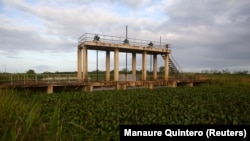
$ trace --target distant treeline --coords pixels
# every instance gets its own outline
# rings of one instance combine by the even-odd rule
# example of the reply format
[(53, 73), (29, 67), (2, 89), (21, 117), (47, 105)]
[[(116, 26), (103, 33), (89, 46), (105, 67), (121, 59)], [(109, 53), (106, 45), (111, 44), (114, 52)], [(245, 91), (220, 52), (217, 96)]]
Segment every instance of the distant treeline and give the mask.
[[(227, 70), (203, 70), (200, 72), (183, 72), (183, 74), (191, 73), (200, 74), (228, 74), (245, 75), (249, 75), (250, 73), (250, 72), (246, 70), (230, 71), (226, 69)], [(52, 72), (46, 71), (41, 73), (37, 73), (33, 70), (31, 69), (23, 73), (15, 73), (18, 74), (77, 74), (77, 71), (66, 71), (58, 72), (60, 71)], [(106, 72), (107, 71), (99, 70), (92, 70), (94, 71), (89, 71), (87, 72), (91, 74), (94, 73), (105, 74)], [(126, 73), (130, 74), (133, 72), (130, 70), (123, 69), (119, 71), (120, 74), (124, 74)], [(137, 75), (142, 73), (142, 70), (136, 70)], [(158, 72), (159, 73), (164, 73), (164, 70), (159, 69)], [(7, 72), (0, 72), (0, 74), (10, 74)], [(153, 71), (151, 71), (147, 70), (147, 73), (153, 73)], [(110, 73), (114, 73), (114, 70), (111, 70)], [(170, 71), (170, 76), (172, 73), (170, 69)]]
[(232, 72), (226, 69), (227, 70), (220, 70), (222, 71), (216, 70), (205, 70), (201, 71), (201, 73), (206, 74), (231, 74), (244, 75), (248, 75), (249, 73), (249, 71), (245, 70), (234, 71)]

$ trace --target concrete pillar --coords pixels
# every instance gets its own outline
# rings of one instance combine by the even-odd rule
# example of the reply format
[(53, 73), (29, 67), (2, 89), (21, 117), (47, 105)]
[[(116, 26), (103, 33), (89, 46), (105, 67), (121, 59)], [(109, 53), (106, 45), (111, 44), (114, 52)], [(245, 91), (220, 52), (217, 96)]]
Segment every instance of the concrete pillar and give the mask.
[(87, 77), (88, 70), (87, 59), (87, 48), (85, 47), (83, 47), (83, 80), (89, 79)]
[(114, 81), (118, 81), (119, 77), (118, 78), (119, 74), (119, 49), (115, 49), (114, 52)]
[(177, 87), (177, 82), (175, 81), (170, 81), (172, 82), (168, 82), (167, 86), (168, 84), (168, 87)]
[(132, 53), (132, 74), (135, 75), (136, 75), (136, 53)]
[(165, 54), (165, 63), (164, 68), (165, 66), (164, 75), (164, 80), (168, 80), (169, 74), (169, 54)]
[(189, 82), (188, 84), (187, 82), (187, 86), (192, 87), (194, 86), (194, 83), (193, 82)]
[(115, 84), (114, 82), (115, 88), (116, 90), (120, 90), (120, 84), (121, 83), (117, 82)]
[(153, 89), (154, 88), (154, 84), (153, 83), (149, 83), (148, 86), (149, 89)]
[(154, 54), (153, 57), (153, 79), (156, 80), (157, 80), (157, 54)]
[(93, 92), (93, 85), (89, 84), (88, 86), (87, 84), (87, 92)]
[(110, 81), (110, 51), (106, 51), (106, 81)]
[(146, 58), (147, 54), (145, 50), (142, 54), (142, 80), (146, 80), (147, 75), (146, 64)]
[(53, 92), (53, 85), (49, 85), (48, 87), (47, 85), (47, 94), (52, 94)]
[(127, 85), (125, 84), (127, 83), (121, 83), (120, 86), (120, 88), (118, 89), (122, 90), (126, 90)]
[(86, 56), (85, 61), (86, 59), (85, 64), (86, 62), (86, 67), (85, 72), (86, 70), (86, 75), (87, 77), (84, 79), (90, 79), (88, 77), (88, 52), (86, 48)]
[(87, 86), (85, 84), (83, 87), (82, 85), (79, 89), (82, 91), (87, 91)]
[(130, 86), (135, 87), (135, 81), (131, 81), (130, 84)]
[(83, 66), (82, 57), (82, 49), (78, 47), (77, 60), (78, 65), (77, 68), (77, 76), (78, 82), (82, 82), (83, 81), (82, 70), (82, 66), (83, 68), (82, 64)]
[(82, 87), (81, 85), (80, 90), (88, 92), (93, 92), (93, 85), (92, 84), (88, 84), (83, 86)]

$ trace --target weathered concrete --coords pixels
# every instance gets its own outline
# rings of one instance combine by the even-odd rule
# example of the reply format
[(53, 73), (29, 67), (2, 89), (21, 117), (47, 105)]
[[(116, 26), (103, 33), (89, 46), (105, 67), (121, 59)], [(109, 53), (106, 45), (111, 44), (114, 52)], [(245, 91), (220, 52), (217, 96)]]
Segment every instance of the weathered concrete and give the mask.
[(82, 70), (83, 65), (82, 67), (83, 64), (82, 59), (82, 49), (78, 47), (78, 48), (77, 52), (78, 50), (77, 57), (77, 61), (78, 65), (77, 70), (78, 68), (77, 75), (78, 81), (81, 82), (83, 81)]
[(116, 48), (114, 51), (114, 81), (118, 81), (119, 77), (119, 49)]
[(146, 80), (147, 76), (147, 71), (146, 66), (147, 66), (146, 62), (146, 58), (147, 54), (145, 50), (142, 54), (142, 80)]
[(154, 87), (154, 83), (150, 82), (145, 82), (144, 84), (144, 88), (153, 89)]
[(88, 76), (87, 73), (88, 73), (88, 69), (87, 66), (88, 68), (87, 54), (87, 49), (84, 45), (83, 50), (83, 80), (86, 80)]
[(154, 54), (153, 57), (153, 79), (156, 80), (157, 80), (157, 54)]
[(193, 79), (189, 80), (174, 80), (168, 81), (164, 80), (148, 81), (106, 81), (86, 82), (82, 82), (72, 81), (69, 83), (58, 83), (58, 81), (48, 83), (44, 83), (44, 81), (32, 82), (24, 82), (26, 83), (18, 82), (14, 82), (11, 84), (7, 84), (3, 85), (0, 88), (12, 88), (17, 89), (15, 88), (22, 89), (20, 88), (35, 90), (33, 89), (41, 90), (45, 91), (47, 94), (51, 94), (55, 91), (61, 89), (76, 90), (80, 90), (84, 91), (91, 92), (95, 90), (95, 88), (105, 87), (106, 88), (114, 88), (118, 90), (125, 90), (129, 88), (127, 87), (142, 87), (146, 88), (151, 89), (158, 86), (169, 87), (174, 87), (185, 86), (192, 87), (197, 85), (206, 83), (210, 83), (211, 79), (203, 80), (196, 80)]
[(149, 54), (164, 54), (168, 53), (168, 55), (171, 51), (171, 50), (164, 48), (149, 47), (143, 46), (136, 46), (128, 44), (116, 44), (100, 42), (86, 41), (82, 43), (81, 42), (80, 46), (87, 46), (89, 50), (104, 50), (102, 51), (110, 50), (114, 51), (115, 49), (119, 49), (120, 52), (126, 52), (143, 53), (145, 51)]
[(93, 90), (93, 85), (91, 84), (89, 84), (85, 87), (87, 87), (87, 92), (92, 92)]
[(88, 92), (92, 92), (94, 87), (93, 83), (89, 82), (91, 83), (88, 83), (84, 85), (83, 84), (80, 88), (80, 90)]
[(129, 86), (133, 87), (137, 86), (135, 84), (135, 81), (133, 81), (129, 83)]
[(48, 85), (47, 88), (47, 94), (52, 94), (53, 92), (53, 85)]
[(123, 82), (117, 82), (115, 87), (117, 91), (118, 90), (126, 90), (127, 86), (127, 83), (125, 82), (121, 83)]
[(165, 59), (165, 73), (164, 80), (168, 80), (169, 68), (168, 63), (169, 65), (169, 56), (170, 52), (172, 51), (166, 48), (162, 48), (143, 46), (138, 46), (127, 44), (123, 44), (107, 43), (99, 41), (98, 42), (94, 41), (83, 41), (85, 42), (81, 42), (78, 46), (78, 72), (77, 74), (78, 82), (82, 82), (86, 80), (87, 81), (88, 73), (88, 63), (87, 58), (88, 60), (88, 55), (87, 51), (90, 50), (97, 50), (106, 51), (106, 81), (110, 81), (110, 51), (114, 51), (114, 81), (120, 81), (118, 80), (119, 72), (119, 52), (125, 52), (132, 53), (132, 74), (136, 74), (136, 54), (142, 54), (142, 80), (146, 81), (147, 77), (147, 70), (146, 68), (147, 64), (146, 59), (147, 54), (153, 54), (154, 56), (153, 69), (154, 67), (153, 74), (153, 79), (157, 81), (157, 55), (163, 54), (166, 56)]
[[(186, 86), (193, 87), (195, 82), (193, 81), (183, 81), (181, 82), (177, 82), (177, 86)], [(199, 82), (198, 80), (196, 83)]]
[(121, 83), (120, 86), (120, 90), (126, 90), (127, 86), (125, 82), (125, 84), (123, 83)]
[(110, 81), (110, 51), (106, 51), (106, 81)]
[(136, 75), (136, 53), (133, 52), (132, 55), (132, 74)]
[(194, 83), (193, 82), (189, 82), (188, 84), (187, 82), (187, 86), (192, 87), (194, 86)]
[(167, 85), (169, 87), (177, 87), (177, 82), (175, 81), (169, 81)]

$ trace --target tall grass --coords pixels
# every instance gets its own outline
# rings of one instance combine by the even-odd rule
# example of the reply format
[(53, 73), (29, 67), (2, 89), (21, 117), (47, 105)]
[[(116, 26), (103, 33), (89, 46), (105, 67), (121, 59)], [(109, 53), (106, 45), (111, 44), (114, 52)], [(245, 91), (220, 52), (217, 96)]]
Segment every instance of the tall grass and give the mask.
[(0, 139), (3, 141), (14, 141), (19, 140), (17, 141), (38, 140), (51, 140), (56, 141), (61, 140), (62, 134), (62, 121), (60, 118), (60, 103), (56, 106), (52, 112), (42, 113), (42, 109), (42, 105), (39, 101), (39, 96), (32, 96), (27, 92), (19, 92), (12, 90), (0, 90)]
[(56, 106), (54, 110), (54, 112), (50, 120), (49, 131), (49, 139), (51, 140), (58, 141), (62, 140), (62, 131), (63, 125), (62, 127), (63, 120), (60, 115), (61, 114), (60, 111), (60, 101)]
[(162, 88), (151, 90), (143, 89), (139, 89), (123, 91), (99, 91), (91, 93), (79, 92), (63, 92), (51, 95), (47, 95), (43, 93), (36, 93), (28, 91), (0, 90), (0, 140), (5, 141), (47, 140), (49, 141), (72, 140), (115, 140), (119, 138), (119, 124), (190, 124), (194, 123), (211, 124), (250, 124), (250, 110), (246, 107), (250, 106), (250, 76), (224, 75), (209, 75), (213, 83), (196, 87)]
[(34, 128), (38, 123), (39, 122), (40, 112), (41, 108), (39, 103), (33, 102), (29, 102), (23, 99), (14, 93), (16, 93), (15, 91), (7, 90), (1, 90), (0, 93), (0, 115), (1, 113), (0, 120), (0, 135), (2, 135), (2, 140), (28, 140), (34, 138), (35, 135), (36, 137), (36, 132)]

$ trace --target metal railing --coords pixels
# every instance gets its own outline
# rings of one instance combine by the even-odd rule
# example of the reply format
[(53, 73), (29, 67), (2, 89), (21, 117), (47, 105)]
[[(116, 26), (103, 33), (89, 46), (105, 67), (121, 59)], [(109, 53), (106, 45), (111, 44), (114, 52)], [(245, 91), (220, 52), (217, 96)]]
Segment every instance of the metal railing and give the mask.
[[(105, 43), (118, 44), (116, 45), (124, 44), (126, 38), (122, 37), (106, 35), (90, 33), (86, 33), (84, 34), (78, 38), (78, 45), (86, 41), (94, 41), (96, 35), (97, 36), (99, 37), (99, 41)], [(134, 46), (141, 46), (146, 47), (150, 46), (151, 43), (152, 47), (163, 48), (165, 48), (170, 49), (171, 45), (167, 43), (163, 43), (159, 41), (154, 41), (146, 40), (131, 38), (127, 38), (128, 42), (129, 40), (128, 44)]]
[(170, 59), (171, 59), (173, 64), (174, 64), (175, 67), (178, 72), (179, 73), (183, 73), (182, 69), (181, 68), (177, 62), (171, 54), (170, 55)]
[[(25, 74), (7, 73), (3, 73), (1, 74), (0, 75), (0, 85), (6, 85), (4, 84), (11, 85), (28, 85), (51, 84), (63, 84), (78, 83), (77, 74)], [(104, 73), (98, 73), (100, 74), (93, 73), (89, 73), (88, 75), (89, 79), (88, 81), (90, 82), (95, 81), (93, 82), (100, 81), (106, 81), (106, 74)], [(153, 72), (149, 72), (148, 70), (147, 75), (147, 80), (153, 80)], [(163, 79), (164, 77), (164, 73), (162, 72), (157, 72), (157, 79)], [(142, 79), (141, 76), (141, 72), (138, 72), (136, 75), (136, 81), (140, 81)], [(110, 77), (110, 79), (113, 80), (114, 76), (111, 72)], [(170, 76), (171, 79), (173, 79), (177, 76)], [(119, 74), (126, 74), (121, 72), (120, 72)]]
[(44, 84), (61, 83), (68, 83), (77, 82), (77, 75), (75, 74), (14, 74), (9, 73), (5, 74), (1, 74), (0, 77), (0, 84), (8, 84), (12, 85), (27, 84)]

